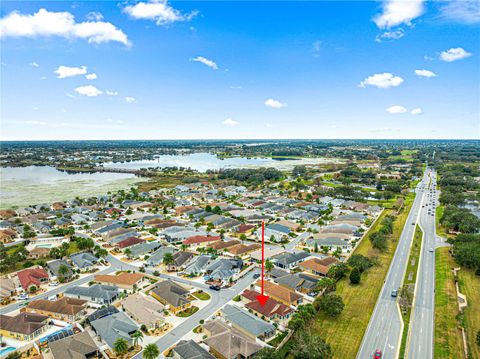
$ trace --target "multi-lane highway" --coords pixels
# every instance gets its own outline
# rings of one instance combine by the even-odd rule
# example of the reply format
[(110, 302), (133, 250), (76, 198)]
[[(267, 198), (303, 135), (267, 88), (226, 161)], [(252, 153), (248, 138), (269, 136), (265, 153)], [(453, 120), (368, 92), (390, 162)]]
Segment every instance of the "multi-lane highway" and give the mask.
[(422, 180), (415, 189), (416, 195), (406, 222), (401, 234), (396, 250), (379, 297), (357, 355), (357, 359), (365, 359), (372, 358), (376, 350), (382, 351), (384, 358), (397, 358), (403, 329), (403, 323), (397, 302), (397, 298), (392, 296), (392, 291), (401, 287), (408, 260), (411, 245), (417, 221), (422, 209), (422, 205), (425, 194), (425, 187), (429, 182), (428, 171), (427, 169)]
[(429, 186), (426, 190), (426, 194), (420, 217), (420, 225), (424, 233), (423, 242), (419, 264), (418, 273), (411, 317), (411, 324), (407, 344), (407, 357), (413, 359), (417, 358), (428, 359), (433, 358), (434, 322), (434, 304), (435, 276), (435, 248), (439, 246), (444, 245), (441, 240), (437, 240), (435, 229), (435, 209), (438, 204), (438, 192), (436, 189), (436, 173), (433, 169), (427, 172), (430, 176)]

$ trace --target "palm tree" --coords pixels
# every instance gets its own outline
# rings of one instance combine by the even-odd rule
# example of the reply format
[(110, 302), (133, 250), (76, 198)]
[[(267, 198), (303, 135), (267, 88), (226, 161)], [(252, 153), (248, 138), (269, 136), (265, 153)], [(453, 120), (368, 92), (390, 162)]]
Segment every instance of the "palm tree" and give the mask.
[(274, 265), (270, 260), (266, 260), (265, 264), (265, 268), (267, 271), (267, 272), (271, 271), (274, 267)]
[(167, 266), (173, 263), (174, 261), (174, 259), (172, 253), (166, 253), (163, 258), (163, 263)]
[(127, 341), (123, 338), (120, 337), (116, 339), (113, 346), (115, 348), (113, 348), (117, 356), (123, 357), (127, 352), (129, 348), (129, 345)]
[(143, 334), (142, 332), (137, 330), (131, 336), (131, 337), (133, 340), (134, 347), (135, 345), (136, 347), (139, 341), (142, 342), (143, 340)]
[(148, 344), (143, 351), (142, 356), (145, 359), (156, 359), (160, 354), (160, 352), (156, 344)]
[(128, 257), (132, 256), (131, 255), (131, 250), (132, 249), (128, 248), (124, 250), (124, 254)]

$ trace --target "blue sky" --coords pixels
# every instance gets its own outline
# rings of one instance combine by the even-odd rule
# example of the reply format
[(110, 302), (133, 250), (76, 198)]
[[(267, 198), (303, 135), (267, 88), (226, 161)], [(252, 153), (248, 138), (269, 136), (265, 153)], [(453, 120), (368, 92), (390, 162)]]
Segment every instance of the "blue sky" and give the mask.
[(91, 1), (63, 2), (3, 1), (0, 6), (1, 84), (1, 140), (119, 139), (284, 138), (480, 138), (480, 97), (480, 13), (478, 2), (462, 0), (435, 2), (392, 0), (381, 2), (352, 1), (278, 2), (155, 2), (146, 0), (141, 2)]

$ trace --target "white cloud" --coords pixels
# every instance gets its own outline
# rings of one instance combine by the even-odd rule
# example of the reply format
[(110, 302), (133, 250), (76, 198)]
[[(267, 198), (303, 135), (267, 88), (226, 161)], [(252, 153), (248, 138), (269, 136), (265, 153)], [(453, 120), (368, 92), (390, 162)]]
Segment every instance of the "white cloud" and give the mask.
[(86, 74), (85, 77), (86, 79), (91, 80), (97, 79), (97, 77), (96, 73), (89, 73), (91, 74)]
[(76, 67), (72, 67), (61, 65), (54, 72), (57, 76), (59, 79), (77, 76), (81, 75), (85, 75), (87, 72), (87, 67), (85, 66)]
[(118, 94), (118, 92), (114, 91), (112, 91), (106, 90), (106, 94), (110, 96), (117, 96)]
[(188, 21), (194, 17), (198, 13), (195, 11), (188, 14), (183, 14), (178, 10), (170, 6), (167, 1), (152, 1), (148, 2), (140, 2), (136, 4), (125, 7), (124, 11), (134, 19), (142, 19), (153, 20), (158, 25), (164, 25), (180, 21)]
[(390, 30), (386, 31), (381, 34), (376, 36), (375, 40), (376, 42), (380, 42), (383, 40), (381, 39), (392, 40), (397, 40), (403, 37), (405, 33), (403, 29), (400, 28), (395, 30)]
[(39, 107), (35, 106), (34, 108), (33, 106), (33, 110), (37, 111), (38, 109), (39, 111)]
[(400, 76), (395, 76), (391, 73), (379, 73), (368, 77), (359, 84), (358, 86), (363, 88), (367, 86), (374, 86), (380, 88), (387, 88), (400, 86), (404, 82), (403, 78), (399, 77)]
[(218, 68), (217, 64), (213, 61), (202, 56), (198, 56), (194, 58), (190, 61), (199, 62), (215, 70), (219, 69)]
[(318, 40), (312, 44), (313, 54), (314, 57), (319, 57), (322, 47), (322, 41)]
[(277, 100), (269, 98), (263, 103), (268, 107), (279, 109), (287, 106), (287, 104), (285, 103), (283, 103)]
[(404, 106), (398, 105), (394, 105), (387, 108), (386, 111), (392, 114), (398, 114), (407, 112), (407, 110)]
[(440, 18), (447, 20), (463, 23), (472, 24), (480, 22), (480, 2), (477, 0), (451, 0), (441, 4), (443, 5), (440, 8)]
[(274, 124), (269, 123), (266, 123), (266, 127), (269, 128), (275, 127), (272, 125)]
[(467, 58), (471, 56), (472, 54), (466, 51), (462, 48), (451, 48), (449, 49), (441, 52), (440, 55), (440, 59), (447, 62), (451, 62)]
[(82, 86), (75, 88), (75, 92), (76, 92), (81, 95), (89, 97), (95, 97), (100, 95), (104, 92), (94, 87), (96, 86), (89, 85), (85, 85), (87, 86)]
[(40, 65), (36, 62), (31, 62), (29, 65), (33, 67), (38, 68), (39, 66)]
[(430, 78), (438, 76), (435, 73), (429, 70), (423, 69), (419, 69), (421, 70), (416, 70), (414, 71), (417, 76), (422, 77)]
[(411, 25), (412, 20), (422, 15), (424, 11), (424, 0), (386, 0), (382, 6), (382, 13), (376, 16), (373, 20), (379, 28), (383, 29), (386, 28), (390, 28), (404, 24)]
[(38, 125), (43, 126), (47, 125), (47, 122), (34, 120), (29, 120), (22, 122), (25, 124), (34, 125)]
[(86, 17), (88, 21), (100, 21), (104, 19), (103, 14), (102, 14), (99, 12), (91, 11), (93, 12), (88, 13)]
[(133, 97), (127, 96), (126, 98), (125, 96), (125, 101), (128, 103), (132, 103), (136, 101), (137, 100)]
[(414, 108), (413, 110), (412, 108), (411, 114), (414, 115), (421, 115), (423, 114), (423, 110), (420, 108)]
[(236, 121), (231, 118), (229, 118), (225, 119), (222, 123), (224, 125), (233, 127), (239, 125), (239, 122)]
[(18, 11), (14, 11), (0, 19), (0, 37), (27, 37), (34, 38), (42, 36), (58, 36), (66, 38), (80, 38), (85, 39), (90, 43), (98, 44), (112, 41), (121, 43), (125, 45), (129, 45), (129, 41), (127, 35), (120, 29), (108, 22), (100, 21), (96, 21), (76, 22), (74, 16), (68, 12), (51, 12), (43, 8), (32, 15), (28, 14), (22, 14)]

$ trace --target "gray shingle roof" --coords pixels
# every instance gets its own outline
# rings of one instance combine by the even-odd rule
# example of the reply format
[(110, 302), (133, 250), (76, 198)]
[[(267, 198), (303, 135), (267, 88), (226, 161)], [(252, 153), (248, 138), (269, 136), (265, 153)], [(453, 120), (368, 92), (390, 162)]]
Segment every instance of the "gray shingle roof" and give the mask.
[(101, 338), (104, 341), (108, 344), (110, 348), (114, 348), (113, 347), (115, 340), (121, 337), (128, 341), (131, 345), (132, 340), (130, 335), (138, 329), (138, 327), (127, 315), (122, 312), (119, 312), (93, 321), (91, 324), (95, 331)]
[(192, 340), (181, 340), (176, 346), (173, 350), (178, 356), (179, 358), (184, 359), (208, 359), (215, 358), (198, 344)]
[(109, 301), (118, 296), (118, 289), (116, 286), (112, 286), (97, 284), (95, 284), (89, 287), (82, 287), (78, 286), (69, 288), (65, 290), (65, 294), (81, 296), (84, 297), (97, 298), (101, 299), (105, 301)]
[(239, 327), (244, 331), (252, 334), (252, 336), (257, 337), (265, 335), (271, 333), (275, 331), (275, 327), (273, 325), (255, 317), (255, 316), (246, 311), (239, 308), (235, 306), (227, 304), (221, 311), (226, 320), (230, 322), (235, 326)]

